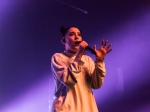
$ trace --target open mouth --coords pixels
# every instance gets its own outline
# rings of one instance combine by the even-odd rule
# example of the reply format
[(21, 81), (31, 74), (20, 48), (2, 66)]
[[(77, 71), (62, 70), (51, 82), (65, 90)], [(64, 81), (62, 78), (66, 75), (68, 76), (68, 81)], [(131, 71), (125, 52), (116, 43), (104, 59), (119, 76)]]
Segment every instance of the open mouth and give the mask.
[(78, 41), (74, 43), (76, 44), (74, 45), (78, 46), (79, 45), (81, 41)]

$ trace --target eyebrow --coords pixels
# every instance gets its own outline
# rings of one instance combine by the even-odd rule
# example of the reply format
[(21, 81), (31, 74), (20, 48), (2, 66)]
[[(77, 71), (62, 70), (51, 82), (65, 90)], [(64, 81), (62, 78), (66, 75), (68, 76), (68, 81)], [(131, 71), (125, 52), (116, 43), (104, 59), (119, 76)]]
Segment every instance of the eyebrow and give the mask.
[[(69, 32), (71, 33), (75, 33), (76, 32)], [(78, 32), (76, 33), (81, 33), (82, 32)]]

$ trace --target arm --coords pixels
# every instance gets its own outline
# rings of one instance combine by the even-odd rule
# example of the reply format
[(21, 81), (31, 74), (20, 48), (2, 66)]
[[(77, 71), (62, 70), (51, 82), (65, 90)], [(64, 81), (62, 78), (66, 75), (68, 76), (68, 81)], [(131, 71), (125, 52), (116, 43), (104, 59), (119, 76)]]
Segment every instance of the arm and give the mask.
[(97, 57), (94, 63), (92, 59), (89, 60), (90, 63), (89, 70), (90, 73), (89, 73), (91, 77), (91, 88), (96, 89), (100, 88), (102, 85), (104, 81), (104, 78), (106, 74), (105, 64), (104, 61), (98, 58)]
[(86, 46), (88, 46), (88, 44), (84, 41), (82, 41), (79, 46), (79, 48), (77, 52), (76, 56), (73, 62), (69, 64), (68, 63), (66, 60), (61, 57), (59, 53), (56, 53), (52, 58), (52, 65), (51, 63), (52, 70), (54, 74), (55, 78), (56, 78), (67, 86), (68, 86), (68, 87), (73, 85), (77, 83), (77, 79), (80, 75), (81, 71), (82, 66), (83, 67), (84, 62), (81, 60), (82, 56), (84, 53)]
[(52, 70), (53, 73), (55, 78), (56, 78), (67, 86), (70, 87), (68, 86), (72, 86), (77, 83), (77, 80), (76, 79), (80, 76), (81, 68), (82, 67), (84, 63), (80, 60), (77, 60), (77, 59), (71, 63), (69, 64), (68, 65), (66, 60), (62, 58), (60, 54), (56, 53), (56, 54), (52, 56), (51, 66)]
[(90, 68), (92, 68), (92, 66), (96, 68), (93, 68), (93, 72), (91, 74), (92, 78), (91, 83), (91, 87), (95, 89), (100, 88), (104, 81), (104, 78), (106, 74), (104, 59), (105, 55), (111, 51), (112, 49), (109, 48), (113, 45), (111, 44), (107, 47), (106, 47), (108, 40), (106, 40), (105, 43), (103, 39), (100, 47), (97, 51), (96, 46), (95, 44), (94, 49), (96, 53), (95, 58), (96, 56), (95, 65), (92, 65), (92, 63)]

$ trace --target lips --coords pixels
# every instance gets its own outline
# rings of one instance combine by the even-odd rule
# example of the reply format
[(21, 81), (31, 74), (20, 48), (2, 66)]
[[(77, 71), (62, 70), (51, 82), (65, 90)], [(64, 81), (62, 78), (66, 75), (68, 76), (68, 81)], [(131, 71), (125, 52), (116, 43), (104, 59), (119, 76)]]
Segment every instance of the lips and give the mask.
[(79, 45), (81, 41), (77, 41), (76, 40), (75, 45)]

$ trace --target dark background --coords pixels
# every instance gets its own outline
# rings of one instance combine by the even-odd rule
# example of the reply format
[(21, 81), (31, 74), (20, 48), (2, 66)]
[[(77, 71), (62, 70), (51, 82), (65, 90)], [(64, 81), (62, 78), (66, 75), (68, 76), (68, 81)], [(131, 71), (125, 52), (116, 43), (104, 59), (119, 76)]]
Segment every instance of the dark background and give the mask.
[[(104, 100), (99, 100), (104, 96), (96, 95), (97, 104), (100, 112), (149, 112), (150, 106), (150, 60), (149, 62), (150, 50), (150, 1), (148, 0), (83, 0), (62, 0), (62, 3), (58, 0), (1, 0), (0, 3), (0, 112), (6, 112), (9, 110), (11, 112), (25, 112), (20, 109), (15, 111), (7, 108), (7, 111), (1, 110), (1, 109), (11, 102), (26, 91), (36, 83), (41, 81), (43, 77), (46, 78), (47, 91), (46, 95), (50, 93), (53, 94), (52, 89), (54, 85), (52, 78), (50, 66), (51, 56), (56, 52), (62, 52), (64, 48), (60, 41), (61, 37), (59, 30), (61, 26), (76, 26), (80, 28), (84, 39), (92, 46), (95, 44), (100, 45), (102, 39), (108, 39), (113, 45), (113, 51), (106, 58), (106, 65), (108, 69), (106, 84), (110, 84), (109, 87), (114, 90), (110, 92), (105, 85), (99, 92), (103, 93), (103, 95), (111, 93), (105, 97)], [(117, 83), (117, 70), (120, 66), (123, 70), (123, 80), (125, 81), (118, 84), (123, 84), (123, 91), (121, 88), (121, 92), (118, 92), (114, 85), (111, 84)], [(70, 7), (71, 5), (79, 8), (88, 12), (89, 13), (85, 13), (72, 7)], [(45, 104), (48, 109), (48, 102), (50, 98), (46, 96), (47, 102)], [(39, 92), (34, 94), (41, 94)], [(48, 85), (50, 80), (50, 86)], [(39, 103), (43, 103), (40, 100)], [(41, 105), (40, 109), (42, 109)]]

